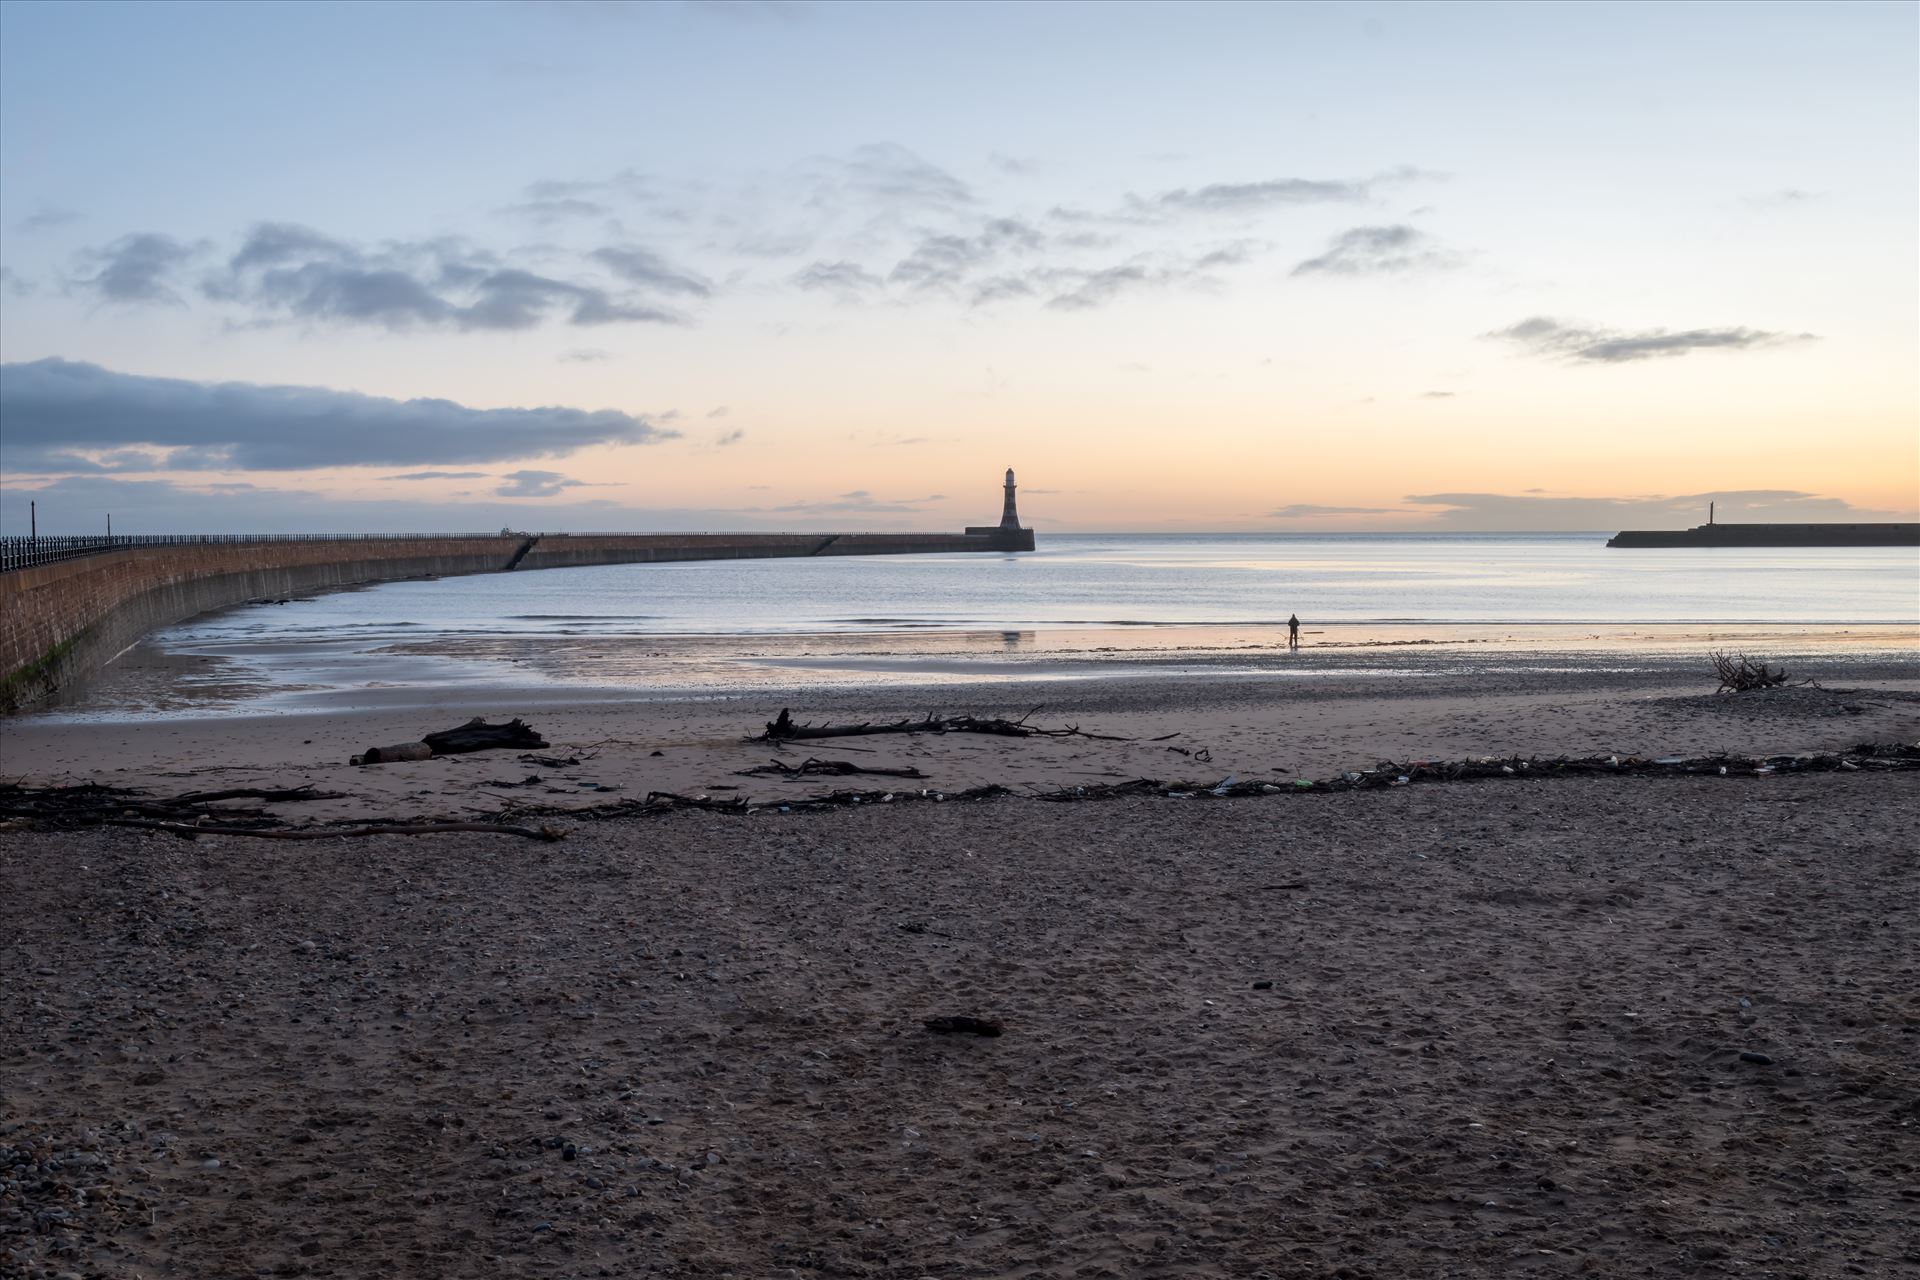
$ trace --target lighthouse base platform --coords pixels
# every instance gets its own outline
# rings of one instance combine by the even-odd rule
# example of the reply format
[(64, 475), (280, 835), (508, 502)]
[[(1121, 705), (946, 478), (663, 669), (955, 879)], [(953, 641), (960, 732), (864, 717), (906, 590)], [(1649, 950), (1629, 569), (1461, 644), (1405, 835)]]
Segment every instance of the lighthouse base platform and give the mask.
[(991, 539), (991, 549), (999, 551), (1033, 551), (1035, 547), (1034, 531), (1030, 528), (1010, 528), (1002, 526), (973, 526), (965, 528), (965, 534), (970, 537), (981, 537)]

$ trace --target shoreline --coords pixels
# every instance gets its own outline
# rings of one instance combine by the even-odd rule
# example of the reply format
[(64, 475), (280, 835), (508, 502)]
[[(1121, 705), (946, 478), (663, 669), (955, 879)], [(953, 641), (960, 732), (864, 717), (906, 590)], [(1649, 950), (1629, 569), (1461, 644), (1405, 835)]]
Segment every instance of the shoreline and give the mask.
[[(993, 785), (1033, 791), (1146, 777), (1211, 785), (1223, 778), (1319, 778), (1389, 760), (1538, 757), (1762, 755), (1846, 751), (1864, 742), (1920, 741), (1920, 663), (1907, 653), (1857, 652), (1844, 644), (1787, 660), (1796, 677), (1819, 683), (1722, 697), (1699, 651), (1538, 653), (1528, 661), (1497, 647), (1397, 650), (1371, 670), (1341, 653), (1334, 668), (1312, 660), (1308, 677), (1242, 670), (1234, 654), (1164, 655), (1107, 678), (958, 681), (937, 676), (837, 684), (780, 668), (763, 683), (635, 692), (479, 679), (462, 687), (355, 689), (336, 699), (322, 691), (285, 696), (268, 711), (246, 693), (231, 703), (184, 703), (176, 713), (136, 715), (47, 712), (0, 721), (0, 741), (12, 774), (37, 785), (92, 780), (177, 793), (186, 778), (218, 779), (220, 787), (314, 785), (343, 799), (275, 810), (287, 818), (478, 818), (522, 799), (579, 808), (657, 792), (741, 796), (756, 801), (834, 789), (806, 782), (738, 776), (773, 757), (838, 759), (921, 772), (920, 786), (950, 791)], [(795, 743), (787, 750), (751, 738), (784, 707), (800, 722), (886, 722), (938, 712), (1031, 719), (1116, 739), (897, 735)], [(526, 719), (550, 746), (536, 753), (496, 751), (366, 767), (350, 766), (349, 756), (455, 726), (474, 716)], [(178, 687), (183, 675), (166, 661), (150, 673), (161, 688)]]
[(1158, 624), (1124, 628), (885, 631), (739, 635), (617, 635), (443, 636), (417, 640), (209, 641), (167, 632), (132, 647), (97, 678), (43, 706), (0, 720), (0, 733), (6, 725), (349, 713), (413, 706), (479, 707), (514, 703), (534, 707), (804, 696), (818, 690), (880, 698), (916, 690), (974, 699), (1001, 683), (1057, 698), (1056, 686), (1137, 681), (1280, 681), (1310, 684), (1363, 677), (1400, 678), (1524, 671), (1544, 665), (1574, 670), (1689, 671), (1712, 649), (1747, 649), (1775, 664), (1884, 675), (1920, 674), (1920, 627), (1634, 624), (1604, 629), (1558, 622), (1525, 625), (1324, 624), (1304, 629), (1302, 646), (1289, 651), (1283, 628)]

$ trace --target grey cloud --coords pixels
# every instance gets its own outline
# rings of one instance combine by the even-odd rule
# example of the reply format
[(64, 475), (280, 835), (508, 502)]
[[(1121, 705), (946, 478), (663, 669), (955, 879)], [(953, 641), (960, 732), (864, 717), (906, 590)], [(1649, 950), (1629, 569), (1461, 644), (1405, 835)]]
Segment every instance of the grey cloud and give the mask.
[(1744, 327), (1674, 331), (1655, 329), (1634, 332), (1600, 329), (1567, 323), (1548, 317), (1532, 317), (1482, 336), (1510, 342), (1537, 356), (1562, 358), (1570, 362), (1616, 364), (1645, 359), (1683, 356), (1699, 350), (1750, 350), (1818, 340), (1816, 335), (1756, 330)]
[(1437, 526), (1464, 530), (1611, 532), (1626, 528), (1682, 528), (1706, 522), (1709, 503), (1716, 504), (1720, 520), (1796, 522), (1877, 518), (1901, 514), (1862, 510), (1841, 499), (1795, 490), (1744, 490), (1661, 496), (1580, 498), (1469, 492), (1439, 493), (1407, 496), (1406, 503), (1445, 508), (1431, 515)]
[(976, 201), (971, 189), (960, 179), (898, 144), (887, 142), (859, 146), (838, 165), (840, 181), (849, 191), (889, 204), (916, 205), (946, 209), (968, 206)]
[(716, 407), (708, 412), (705, 416), (710, 419), (723, 418), (729, 416), (730, 412), (729, 406), (724, 405)]
[(1167, 209), (1209, 212), (1233, 212), (1256, 211), (1281, 206), (1321, 203), (1349, 203), (1365, 200), (1372, 186), (1369, 180), (1318, 180), (1286, 178), (1244, 183), (1216, 183), (1193, 189), (1177, 188), (1143, 201), (1134, 196), (1131, 202)]
[(1273, 518), (1290, 519), (1323, 516), (1376, 515), (1397, 512), (1398, 508), (1359, 507), (1349, 506), (1333, 506), (1310, 504), (1290, 504), (1267, 513)]
[(878, 276), (851, 262), (842, 260), (833, 262), (817, 261), (791, 276), (791, 283), (804, 290), (832, 292), (846, 297), (881, 287), (883, 282)]
[(989, 157), (989, 163), (997, 170), (1015, 176), (1026, 176), (1037, 172), (1040, 166), (1038, 162), (1031, 158), (1016, 156), (994, 151)]
[[(524, 330), (556, 318), (576, 326), (639, 322), (681, 323), (684, 317), (635, 293), (617, 294), (602, 287), (527, 270), (452, 237), (386, 242), (375, 248), (360, 248), (297, 224), (263, 223), (254, 227), (225, 270), (202, 284), (207, 297), (302, 321), (377, 325), (400, 331), (416, 327), (449, 327), (461, 330)], [(627, 278), (627, 284), (679, 292), (705, 287), (639, 250), (619, 246), (594, 259)]]
[(744, 429), (737, 428), (719, 435), (715, 441), (716, 447), (727, 447), (738, 443), (745, 438), (746, 434)]
[(890, 273), (890, 280), (917, 289), (944, 289), (958, 285), (967, 275), (1007, 253), (1031, 252), (1044, 246), (1045, 235), (1018, 219), (994, 219), (987, 222), (976, 236), (928, 235)]
[(665, 292), (681, 293), (704, 298), (711, 295), (711, 285), (691, 273), (671, 267), (657, 255), (638, 246), (625, 245), (604, 247), (593, 251), (590, 256), (603, 264), (617, 276), (630, 283)]
[(604, 179), (551, 179), (532, 182), (522, 189), (522, 204), (538, 206), (573, 201), (596, 204), (613, 199), (646, 199), (657, 193), (653, 182), (638, 171), (628, 168), (619, 171)]
[(170, 277), (196, 254), (195, 248), (166, 235), (154, 233), (138, 233), (122, 236), (104, 248), (84, 255), (88, 263), (97, 269), (95, 274), (75, 282), (94, 291), (105, 301), (120, 303), (155, 303), (180, 306), (185, 302), (170, 284)]
[(1073, 281), (1044, 304), (1051, 310), (1085, 310), (1104, 306), (1125, 292), (1147, 286), (1167, 283), (1173, 276), (1163, 268), (1153, 268), (1138, 261), (1080, 273), (1061, 273), (1062, 278)]
[(555, 472), (540, 470), (520, 470), (500, 476), (502, 482), (494, 491), (497, 495), (507, 497), (554, 497), (568, 488), (584, 487), (585, 483)]
[(0, 286), (9, 296), (22, 297), (29, 296), (37, 291), (35, 284), (7, 267), (0, 266)]
[(815, 238), (812, 234), (804, 232), (785, 232), (759, 231), (742, 235), (731, 244), (733, 252), (755, 257), (774, 258), (796, 256), (803, 253), (813, 245)]
[(65, 470), (57, 460), (76, 451), (146, 447), (181, 450), (168, 458), (169, 469), (202, 466), (255, 470), (288, 470), (335, 466), (481, 463), (567, 454), (592, 445), (649, 443), (677, 435), (642, 418), (614, 410), (589, 411), (562, 407), (475, 409), (442, 399), (397, 400), (317, 387), (198, 382), (123, 374), (85, 363), (48, 359), (0, 366), (0, 417), (7, 425), (0, 447), (13, 471)]
[(1293, 268), (1293, 275), (1324, 273), (1349, 275), (1399, 273), (1420, 269), (1442, 268), (1456, 265), (1458, 259), (1436, 246), (1431, 237), (1410, 225), (1354, 227), (1336, 236), (1322, 255), (1302, 261)]
[(1819, 199), (1819, 194), (1796, 188), (1782, 188), (1774, 191), (1746, 197), (1744, 202), (1754, 209), (1782, 208)]
[(503, 207), (500, 212), (507, 215), (526, 219), (542, 226), (546, 226), (573, 219), (596, 218), (609, 216), (612, 211), (608, 206), (594, 201), (573, 197), (566, 197), (524, 201)]
[(1449, 391), (1430, 390), (1420, 393), (1419, 399), (1439, 400), (1456, 398), (1457, 393)]
[(978, 306), (1033, 296), (1036, 292), (1034, 285), (1022, 278), (1011, 276), (1002, 276), (982, 281), (975, 285), (970, 298), (972, 305)]
[(1374, 199), (1385, 186), (1442, 176), (1405, 166), (1366, 177), (1341, 179), (1276, 178), (1246, 182), (1225, 182), (1172, 189), (1148, 196), (1128, 194), (1115, 211), (1105, 212), (1059, 205), (1049, 211), (1049, 217), (1066, 222), (1116, 222), (1153, 223), (1191, 216), (1259, 214), (1286, 208), (1323, 204), (1358, 204)]
[(982, 279), (972, 285), (969, 301), (975, 306), (1033, 297), (1045, 297), (1045, 308), (1072, 311), (1099, 308), (1130, 292), (1213, 283), (1212, 269), (1241, 264), (1253, 257), (1254, 247), (1250, 242), (1239, 242), (1192, 257), (1163, 253), (1139, 254), (1125, 261), (1101, 267), (1043, 266)]
[(803, 501), (765, 508), (770, 513), (833, 514), (898, 514), (917, 513), (924, 504), (941, 500), (943, 495), (936, 494), (921, 498), (881, 500), (873, 498), (867, 490), (856, 490), (836, 496), (835, 500), (812, 502)]
[(30, 233), (54, 229), (80, 220), (80, 215), (74, 210), (43, 204), (36, 212), (20, 220), (16, 225), (19, 231)]
[(382, 477), (386, 481), (418, 481), (475, 479), (484, 477), (489, 473), (477, 471), (460, 471), (425, 470)]
[(597, 348), (576, 348), (563, 353), (558, 357), (559, 361), (566, 363), (594, 363), (608, 361), (613, 353)]
[(681, 318), (673, 313), (647, 304), (616, 300), (600, 289), (579, 285), (517, 269), (506, 269), (487, 274), (478, 281), (474, 303), (456, 312), (459, 328), (519, 330), (535, 327), (555, 311), (564, 311), (572, 324), (582, 326), (638, 321), (675, 323)]

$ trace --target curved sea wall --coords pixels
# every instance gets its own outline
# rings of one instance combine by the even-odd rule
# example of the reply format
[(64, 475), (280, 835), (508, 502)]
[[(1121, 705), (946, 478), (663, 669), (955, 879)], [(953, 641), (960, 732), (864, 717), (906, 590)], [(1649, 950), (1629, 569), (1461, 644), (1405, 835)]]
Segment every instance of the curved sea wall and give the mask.
[(981, 533), (957, 534), (924, 533), (768, 534), (542, 535), (516, 567), (523, 569), (698, 560), (754, 558), (794, 558), (843, 555), (912, 554), (1033, 550), (1031, 531), (1021, 530), (1026, 542), (1018, 546), (1009, 545), (1005, 539)]
[(397, 537), (239, 541), (126, 546), (0, 573), (0, 712), (16, 711), (98, 671), (149, 631), (210, 611), (252, 601), (401, 579), (532, 569), (691, 560), (1032, 550), (1031, 530), (952, 534), (708, 534)]
[(149, 631), (205, 612), (250, 601), (405, 578), (504, 570), (527, 539), (495, 536), (467, 538), (395, 538), (203, 543), (127, 547), (0, 573), (0, 711), (12, 711), (42, 699), (104, 666)]

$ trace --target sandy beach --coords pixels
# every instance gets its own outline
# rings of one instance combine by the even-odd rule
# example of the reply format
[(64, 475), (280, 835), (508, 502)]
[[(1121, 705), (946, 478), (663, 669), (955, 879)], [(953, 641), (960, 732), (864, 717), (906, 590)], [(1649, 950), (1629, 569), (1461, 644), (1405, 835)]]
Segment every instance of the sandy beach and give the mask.
[[(0, 1258), (25, 1275), (794, 1276), (1883, 1275), (1920, 1264), (1912, 1231), (1920, 1098), (1912, 1069), (1920, 777), (1861, 773), (1785, 777), (1518, 781), (1244, 800), (980, 801), (787, 814), (576, 817), (555, 845), (473, 834), (301, 843), (95, 830), (0, 835), (6, 1040), (0, 1138)], [(1129, 779), (1314, 778), (1387, 759), (1818, 752), (1920, 738), (1920, 674), (1906, 655), (1829, 646), (1793, 659), (1819, 685), (1717, 697), (1696, 652), (1570, 652), (1475, 660), (1459, 651), (1311, 680), (1254, 674), (782, 689), (726, 697), (515, 704), (524, 686), (466, 689), (430, 711), (407, 705), (307, 715), (27, 716), (0, 725), (10, 775), (151, 789), (314, 785), (342, 799), (275, 806), (282, 819), (473, 818), (524, 807), (602, 807), (658, 790), (768, 803), (834, 789), (836, 779), (741, 777), (740, 769), (812, 755), (925, 774), (902, 788), (1048, 790)], [(884, 720), (933, 710), (1020, 716), (1102, 737), (874, 736), (776, 747), (746, 740), (786, 704), (804, 721)], [(348, 755), (481, 715), (523, 714), (547, 737), (546, 765), (501, 751), (355, 769)], [(999, 1038), (930, 1033), (926, 1017), (992, 1018)]]

